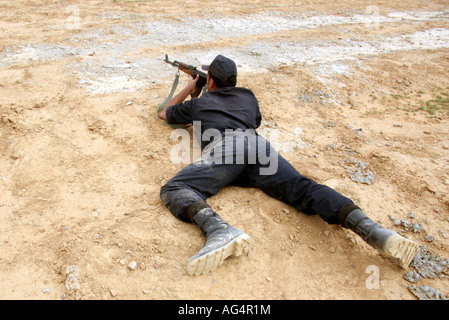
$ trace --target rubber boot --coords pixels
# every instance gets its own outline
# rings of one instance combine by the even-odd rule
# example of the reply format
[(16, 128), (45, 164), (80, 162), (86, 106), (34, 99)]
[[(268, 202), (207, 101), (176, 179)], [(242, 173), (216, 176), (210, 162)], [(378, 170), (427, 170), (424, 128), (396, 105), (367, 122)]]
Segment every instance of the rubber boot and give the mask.
[(342, 222), (343, 226), (353, 231), (361, 237), (366, 242), (371, 246), (390, 258), (403, 268), (407, 269), (412, 261), (418, 249), (418, 244), (401, 236), (397, 233), (378, 224), (369, 218), (359, 209), (355, 209), (348, 213)]
[(249, 252), (249, 245), (250, 237), (246, 234), (238, 229), (230, 225), (210, 208), (204, 208), (196, 213), (192, 218), (192, 222), (199, 227), (200, 227), (206, 239), (204, 247), (196, 254), (189, 259), (187, 263), (187, 274), (196, 276), (205, 274), (215, 270), (220, 266), (226, 258), (232, 255), (238, 256), (245, 252)]

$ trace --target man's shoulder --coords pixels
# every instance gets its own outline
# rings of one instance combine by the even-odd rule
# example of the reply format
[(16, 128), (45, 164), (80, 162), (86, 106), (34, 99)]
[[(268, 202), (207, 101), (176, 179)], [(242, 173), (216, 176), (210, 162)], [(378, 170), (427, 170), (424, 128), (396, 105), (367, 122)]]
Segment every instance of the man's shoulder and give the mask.
[(248, 95), (255, 96), (253, 92), (249, 89), (244, 87), (223, 87), (207, 93), (211, 93), (213, 95), (227, 95), (231, 94), (236, 95)]
[(254, 93), (248, 88), (244, 87), (229, 87), (229, 88), (234, 90), (237, 91), (250, 93)]

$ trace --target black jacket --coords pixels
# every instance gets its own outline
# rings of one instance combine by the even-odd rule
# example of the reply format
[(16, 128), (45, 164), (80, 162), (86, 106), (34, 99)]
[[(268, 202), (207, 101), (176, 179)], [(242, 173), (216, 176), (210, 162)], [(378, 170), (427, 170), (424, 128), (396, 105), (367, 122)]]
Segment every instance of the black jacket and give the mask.
[[(201, 97), (192, 99), (176, 105), (171, 106), (166, 110), (168, 124), (191, 124), (195, 121), (199, 121), (201, 125), (201, 137), (206, 130), (211, 129), (217, 130), (223, 135), (226, 130), (231, 130), (240, 129), (244, 130), (251, 129), (255, 130), (260, 126), (262, 117), (259, 108), (258, 102), (253, 92), (245, 88), (237, 87), (224, 87), (206, 93)], [(210, 141), (201, 141), (201, 147), (204, 148)]]

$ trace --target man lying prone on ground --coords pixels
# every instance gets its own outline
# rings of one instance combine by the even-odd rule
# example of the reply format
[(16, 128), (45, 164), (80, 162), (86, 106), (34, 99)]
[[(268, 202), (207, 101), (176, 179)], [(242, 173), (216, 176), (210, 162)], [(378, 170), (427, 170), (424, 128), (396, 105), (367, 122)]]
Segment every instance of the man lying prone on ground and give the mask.
[[(259, 188), (269, 195), (287, 204), (308, 215), (318, 215), (329, 224), (339, 224), (353, 231), (370, 245), (387, 256), (393, 258), (402, 268), (407, 268), (416, 254), (417, 244), (378, 224), (365, 215), (353, 201), (329, 187), (320, 184), (300, 174), (292, 165), (276, 152), (267, 140), (257, 134), (256, 129), (260, 126), (262, 117), (256, 97), (249, 89), (236, 87), (237, 75), (236, 64), (230, 59), (219, 54), (210, 65), (203, 66), (203, 70), (207, 71), (207, 92), (198, 98), (186, 99), (195, 90), (199, 75), (195, 78), (190, 76), (187, 86), (173, 97), (157, 115), (170, 124), (192, 124), (194, 121), (200, 123), (201, 130), (199, 140), (203, 153), (202, 158), (188, 165), (162, 187), (160, 196), (173, 215), (183, 221), (192, 223), (201, 229), (206, 239), (204, 247), (187, 261), (187, 270), (190, 275), (201, 275), (212, 271), (219, 267), (227, 257), (240, 254), (248, 250), (250, 237), (245, 233), (227, 223), (207, 204), (206, 200), (217, 193), (224, 187), (230, 185), (246, 186)], [(215, 139), (210, 139), (212, 132)]]

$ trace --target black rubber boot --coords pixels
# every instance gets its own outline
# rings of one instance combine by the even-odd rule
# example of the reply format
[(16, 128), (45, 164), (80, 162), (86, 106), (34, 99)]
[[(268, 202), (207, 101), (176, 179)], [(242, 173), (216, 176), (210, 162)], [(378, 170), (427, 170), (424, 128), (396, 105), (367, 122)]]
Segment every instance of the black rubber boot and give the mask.
[(245, 252), (249, 252), (249, 245), (250, 237), (246, 234), (238, 229), (230, 225), (210, 208), (203, 208), (192, 217), (192, 222), (199, 227), (200, 227), (206, 239), (204, 247), (196, 254), (189, 259), (187, 263), (187, 272), (191, 275), (198, 276), (216, 270), (223, 262), (226, 258), (232, 255), (238, 256)]
[(371, 246), (392, 259), (403, 268), (407, 269), (416, 254), (418, 248), (418, 244), (401, 236), (397, 233), (382, 226), (372, 220), (368, 217), (359, 209), (354, 209), (341, 218), (341, 224), (345, 227), (353, 231), (361, 237), (366, 242)]

